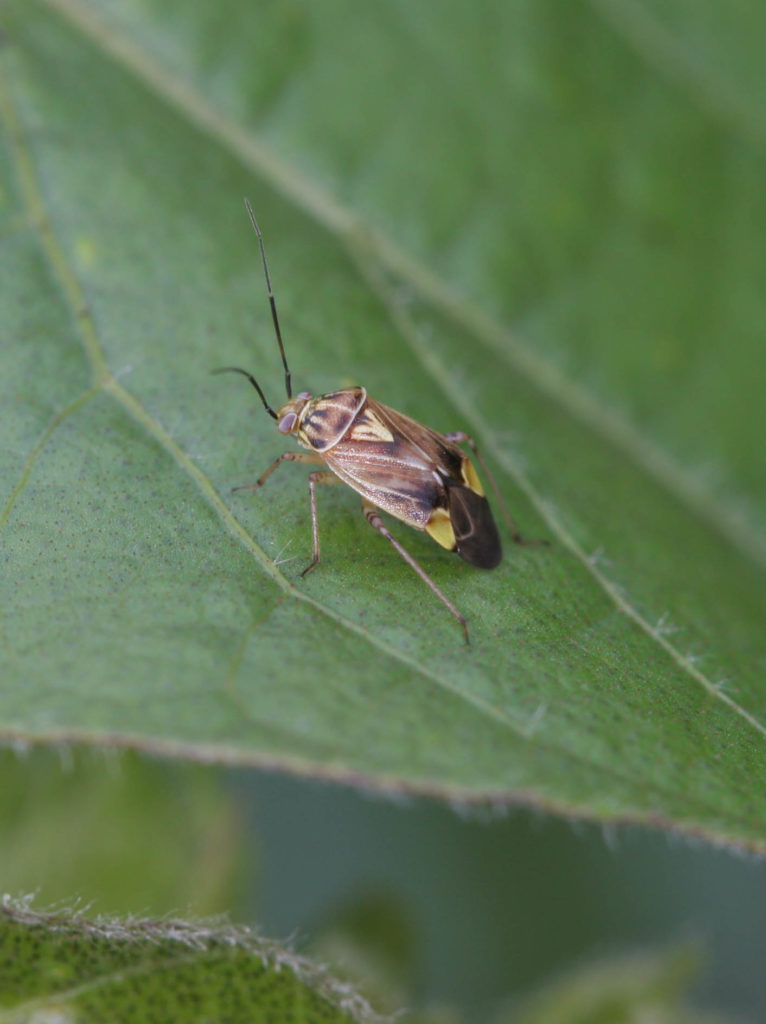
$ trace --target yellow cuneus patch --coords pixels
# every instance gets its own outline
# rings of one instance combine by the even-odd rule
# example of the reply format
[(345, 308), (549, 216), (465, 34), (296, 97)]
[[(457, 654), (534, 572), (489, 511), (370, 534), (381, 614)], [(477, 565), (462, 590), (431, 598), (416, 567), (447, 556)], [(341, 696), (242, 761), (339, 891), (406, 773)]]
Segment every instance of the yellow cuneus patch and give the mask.
[(350, 440), (360, 442), (376, 442), (393, 443), (395, 438), (389, 429), (371, 409), (368, 408), (359, 413), (348, 435)]
[(449, 514), (446, 509), (439, 507), (434, 510), (428, 523), (425, 528), (428, 535), (443, 547), (449, 550), (455, 550), (456, 546), (456, 541), (454, 531), (451, 523)]
[(470, 459), (464, 457), (461, 468), (463, 478), (466, 485), (474, 492), (483, 497), (485, 493), (477, 473)]

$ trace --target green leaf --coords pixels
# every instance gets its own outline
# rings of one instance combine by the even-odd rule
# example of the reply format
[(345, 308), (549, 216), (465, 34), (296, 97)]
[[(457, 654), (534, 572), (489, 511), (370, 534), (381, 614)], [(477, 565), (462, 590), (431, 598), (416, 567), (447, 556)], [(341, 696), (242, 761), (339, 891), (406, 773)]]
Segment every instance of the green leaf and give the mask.
[[(3, 574), (0, 578), (1, 734), (8, 739), (105, 742), (181, 756), (262, 765), (459, 800), (521, 801), (591, 819), (646, 821), (754, 849), (766, 849), (766, 739), (763, 423), (763, 159), (759, 122), (728, 117), (736, 103), (750, 111), (746, 78), (727, 77), (725, 60), (765, 28), (760, 13), (724, 32), (679, 5), (675, 24), (655, 23), (665, 50), (627, 18), (633, 5), (487, 5), (481, 8), (286, 4), (107, 4), (55, 0), (7, 5), (0, 99), (5, 132), (0, 171), (3, 292), (0, 367)], [(552, 540), (550, 548), (508, 546), (503, 564), (492, 573), (477, 572), (402, 525), (395, 534), (469, 620), (474, 647), (465, 650), (455, 621), (358, 513), (358, 497), (336, 488), (319, 494), (323, 564), (301, 581), (312, 548), (304, 471), (285, 466), (257, 493), (231, 489), (255, 480), (285, 445), (244, 380), (207, 375), (218, 364), (251, 367), (274, 404), (283, 385), (255, 243), (240, 200), (249, 195), (261, 221), (295, 383), (317, 393), (361, 381), (373, 396), (440, 430), (466, 430), (477, 438), (523, 533)], [(683, 47), (689, 23), (702, 34), (693, 67), (706, 73), (704, 94), (685, 62), (668, 67), (668, 46)]]
[(0, 835), (0, 875), (3, 892), (33, 892), (46, 906), (78, 895), (99, 911), (129, 913), (139, 907), (144, 914), (179, 913), (218, 914), (240, 901), (246, 884), (257, 875), (258, 861), (253, 843), (246, 840), (235, 800), (206, 766), (163, 763), (125, 753), (69, 750), (65, 753), (42, 748), (21, 756), (10, 750), (0, 751)]
[(389, 1014), (398, 1014), (411, 1000), (411, 993), (416, 992), (417, 932), (411, 910), (395, 899), (391, 893), (379, 890), (358, 891), (330, 914), (315, 929), (310, 948), (313, 957), (323, 963), (330, 964), (335, 974), (353, 984), (377, 1008)]
[(658, 1024), (723, 1024), (724, 1018), (690, 1009), (686, 1004), (686, 992), (699, 966), (699, 956), (689, 947), (663, 952), (646, 952), (613, 958), (578, 968), (515, 1008), (513, 1012), (498, 1018), (498, 1024), (549, 1024), (560, 1021), (569, 1024), (640, 1024), (649, 1020)]
[(310, 1022), (343, 1022), (371, 1020), (374, 1016), (365, 1003), (347, 987), (335, 983), (306, 961), (242, 928), (172, 920), (137, 919), (128, 921), (106, 918), (92, 920), (66, 911), (41, 913), (6, 898), (0, 909), (0, 1021), (20, 1022), (52, 1019), (82, 1022), (116, 1020), (127, 1022), (225, 1020), (233, 1022), (259, 1020)]

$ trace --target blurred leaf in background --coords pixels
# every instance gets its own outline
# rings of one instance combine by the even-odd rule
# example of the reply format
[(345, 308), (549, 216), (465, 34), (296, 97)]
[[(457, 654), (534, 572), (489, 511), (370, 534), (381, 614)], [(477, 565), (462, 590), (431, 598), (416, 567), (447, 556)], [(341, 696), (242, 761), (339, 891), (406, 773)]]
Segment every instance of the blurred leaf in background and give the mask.
[(626, 956), (575, 970), (508, 1013), (497, 1017), (497, 1024), (622, 1024), (641, 1024), (646, 1020), (658, 1024), (724, 1024), (726, 1018), (686, 1008), (685, 992), (699, 964), (699, 957), (688, 947), (661, 953)]
[(380, 1011), (394, 1014), (409, 1003), (415, 982), (415, 965), (417, 954), (417, 935), (408, 908), (391, 892), (364, 889), (351, 892), (343, 904), (334, 907), (323, 923), (318, 923), (313, 930), (310, 948), (312, 956), (321, 962), (330, 963), (338, 976), (347, 978), (361, 990)]
[[(319, 942), (323, 959), (332, 955), (323, 942), (334, 935), (340, 970), (369, 965), (358, 984), (374, 983), (392, 958), (390, 916), (400, 923), (399, 959), (385, 971), (391, 989), (409, 987), (408, 1008), (453, 1007), (465, 1021), (490, 1021), (504, 1001), (547, 990), (552, 980), (615, 958), (617, 952), (664, 953), (669, 947), (701, 950), (700, 975), (693, 985), (693, 1005), (755, 1023), (766, 1016), (766, 995), (761, 968), (765, 940), (762, 908), (766, 900), (766, 866), (761, 858), (737, 857), (707, 844), (670, 840), (660, 832), (637, 827), (616, 829), (569, 822), (519, 809), (507, 814), (482, 814), (425, 800), (386, 802), (349, 790), (272, 775), (252, 778), (238, 772), (237, 792), (245, 827), (261, 839), (258, 873), (244, 900), (250, 916), (271, 936), (293, 935), (306, 954)], [(372, 894), (386, 898), (377, 936), (353, 927), (355, 901), (366, 926), (375, 918), (367, 912)]]
[(255, 847), (244, 832), (237, 805), (221, 784), (221, 777), (202, 767), (150, 761), (120, 751), (93, 752), (54, 748), (0, 753), (0, 879), (3, 893), (35, 892), (38, 906), (75, 901), (87, 903), (93, 913), (191, 913), (199, 916), (225, 912), (242, 900), (245, 884), (251, 885), (258, 869)]

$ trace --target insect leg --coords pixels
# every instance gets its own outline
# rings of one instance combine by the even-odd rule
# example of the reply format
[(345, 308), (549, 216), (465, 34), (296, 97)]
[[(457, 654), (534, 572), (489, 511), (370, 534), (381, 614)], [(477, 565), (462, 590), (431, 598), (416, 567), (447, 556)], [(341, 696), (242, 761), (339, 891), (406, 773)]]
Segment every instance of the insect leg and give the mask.
[(532, 546), (542, 544), (547, 546), (548, 540), (534, 539), (530, 540), (522, 537), (511, 516), (494, 477), (479, 450), (474, 439), (469, 435), (463, 432), (452, 432), (444, 435), (449, 441), (460, 444), (464, 443), (469, 446), (479, 463), (494, 492), (504, 518), (511, 532), (512, 539), (515, 543), (526, 546)]
[(470, 642), (466, 619), (406, 550), (394, 537), (385, 526), (376, 508), (364, 499), (362, 505), (362, 511), (370, 525), (385, 537), (397, 551), (400, 555), (442, 602), (458, 621), (463, 629), (466, 644), (470, 646)]
[(309, 485), (312, 523), (313, 553), (312, 562), (300, 573), (301, 577), (305, 577), (320, 561), (320, 552), (318, 528), (318, 520), (315, 489), (316, 483), (335, 484), (343, 482), (336, 475), (328, 470), (311, 472), (309, 479)]
[(233, 488), (233, 491), (252, 490), (256, 489), (262, 486), (268, 478), (283, 461), (288, 461), (313, 464), (322, 464), (323, 460), (319, 456), (312, 452), (295, 452), (291, 451), (284, 453), (275, 459), (275, 460), (254, 484), (243, 485)]

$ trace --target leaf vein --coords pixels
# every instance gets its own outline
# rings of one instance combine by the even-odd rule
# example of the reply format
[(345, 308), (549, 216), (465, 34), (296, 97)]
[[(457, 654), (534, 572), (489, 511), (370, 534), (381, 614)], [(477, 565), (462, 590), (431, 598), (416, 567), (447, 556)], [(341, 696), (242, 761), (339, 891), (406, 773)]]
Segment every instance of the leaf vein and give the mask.
[(28, 454), (15, 485), (11, 490), (8, 498), (0, 513), (0, 533), (4, 529), (9, 519), (14, 506), (30, 477), (36, 461), (39, 456), (57, 430), (70, 416), (74, 414), (96, 395), (101, 391), (97, 388), (92, 388), (82, 393), (53, 416), (38, 440)]
[(762, 148), (766, 139), (766, 124), (762, 106), (750, 103), (738, 92), (729, 88), (720, 76), (711, 71), (709, 61), (695, 54), (647, 8), (635, 0), (589, 0), (591, 6), (598, 14), (627, 45), (668, 80), (680, 84), (700, 109), (720, 122), (725, 130), (737, 132)]

